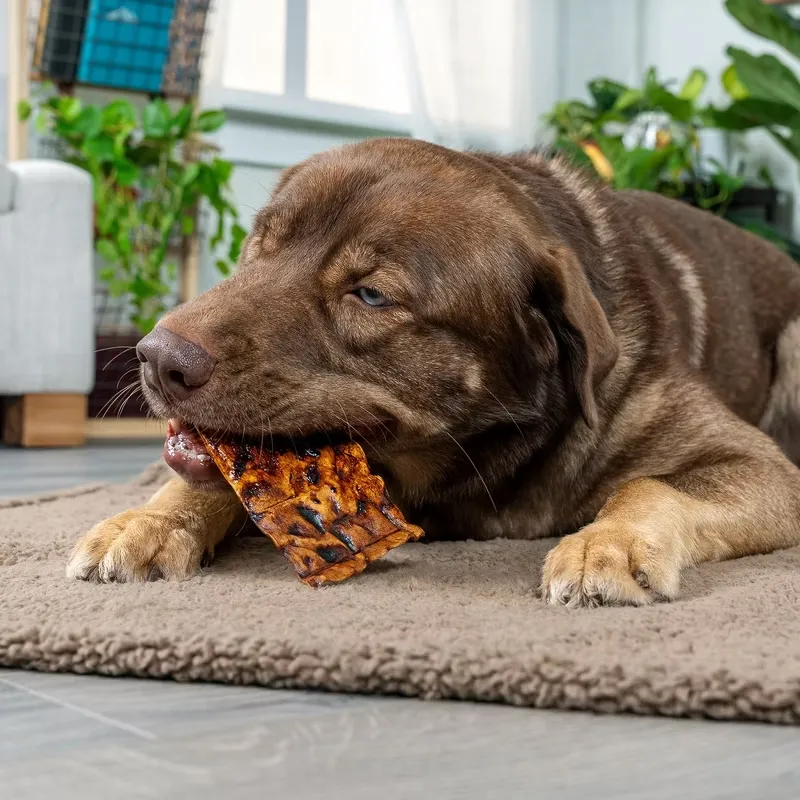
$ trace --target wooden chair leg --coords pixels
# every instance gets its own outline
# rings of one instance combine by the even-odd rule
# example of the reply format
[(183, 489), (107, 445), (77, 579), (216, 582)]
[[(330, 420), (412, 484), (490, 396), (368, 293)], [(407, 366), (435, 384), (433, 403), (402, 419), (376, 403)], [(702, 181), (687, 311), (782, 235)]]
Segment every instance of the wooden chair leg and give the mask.
[(3, 423), (3, 442), (7, 445), (27, 447), (59, 447), (78, 446), (85, 443), (88, 399), (85, 395), (73, 394), (30, 394), (15, 398), (7, 399)]

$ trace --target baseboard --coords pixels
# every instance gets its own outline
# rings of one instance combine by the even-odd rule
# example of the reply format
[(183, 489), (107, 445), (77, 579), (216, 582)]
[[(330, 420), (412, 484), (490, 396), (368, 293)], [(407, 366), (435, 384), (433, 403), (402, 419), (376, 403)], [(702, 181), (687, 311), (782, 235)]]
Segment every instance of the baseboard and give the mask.
[(133, 418), (105, 418), (101, 419), (88, 419), (86, 425), (87, 439), (92, 440), (119, 440), (156, 441), (165, 439), (167, 431), (167, 420), (159, 419)]

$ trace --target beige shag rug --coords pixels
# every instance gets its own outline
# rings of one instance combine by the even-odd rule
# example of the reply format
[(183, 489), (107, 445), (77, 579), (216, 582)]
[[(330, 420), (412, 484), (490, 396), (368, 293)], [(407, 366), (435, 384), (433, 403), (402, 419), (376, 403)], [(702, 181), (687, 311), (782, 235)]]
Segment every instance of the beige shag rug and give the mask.
[(800, 549), (701, 567), (686, 574), (680, 601), (647, 608), (573, 610), (546, 608), (534, 593), (543, 556), (553, 541), (414, 544), (400, 547), (357, 579), (315, 591), (301, 584), (266, 537), (238, 537), (202, 576), (180, 583), (98, 585), (68, 581), (63, 574), (67, 555), (77, 537), (100, 519), (145, 500), (166, 474), (155, 466), (132, 484), (93, 486), (31, 499), (0, 501), (0, 666), (117, 675), (490, 701), (538, 707), (800, 723)]

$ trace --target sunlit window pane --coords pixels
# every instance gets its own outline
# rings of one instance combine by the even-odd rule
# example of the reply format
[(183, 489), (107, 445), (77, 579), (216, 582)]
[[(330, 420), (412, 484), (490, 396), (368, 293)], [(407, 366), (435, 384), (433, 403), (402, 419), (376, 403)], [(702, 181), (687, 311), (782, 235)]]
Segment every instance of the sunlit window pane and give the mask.
[(403, 59), (397, 33), (395, 0), (308, 0), (306, 95), (312, 99), (399, 113), (409, 112), (409, 100)]
[(223, 72), (223, 84), (226, 88), (276, 94), (282, 94), (285, 89), (286, 19), (286, 0), (228, 0), (226, 42)]

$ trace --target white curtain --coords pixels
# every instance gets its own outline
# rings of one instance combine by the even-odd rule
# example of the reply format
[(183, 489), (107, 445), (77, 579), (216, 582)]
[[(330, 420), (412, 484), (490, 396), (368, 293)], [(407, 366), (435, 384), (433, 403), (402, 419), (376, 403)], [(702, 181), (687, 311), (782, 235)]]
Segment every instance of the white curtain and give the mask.
[(528, 147), (536, 142), (542, 115), (557, 97), (557, 0), (398, 0), (398, 12), (410, 79), (413, 115), (413, 135), (458, 149), (479, 147), (507, 151)]

